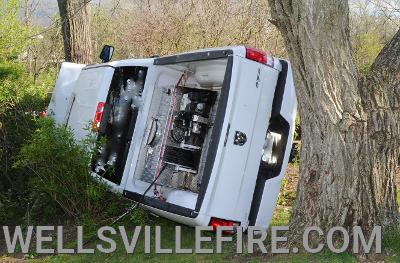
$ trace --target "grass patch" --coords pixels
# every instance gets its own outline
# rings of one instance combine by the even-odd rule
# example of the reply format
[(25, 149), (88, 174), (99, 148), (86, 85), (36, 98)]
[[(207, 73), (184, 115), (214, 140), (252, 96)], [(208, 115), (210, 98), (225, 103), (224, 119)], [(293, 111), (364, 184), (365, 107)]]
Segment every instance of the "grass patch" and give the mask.
[[(192, 254), (155, 254), (155, 231), (152, 226), (151, 241), (151, 253), (147, 254), (145, 252), (145, 239), (143, 229), (139, 237), (135, 250), (133, 254), (127, 254), (123, 242), (118, 232), (114, 239), (117, 243), (117, 250), (111, 254), (106, 254), (98, 252), (96, 249), (94, 254), (77, 255), (59, 255), (33, 260), (33, 262), (91, 262), (140, 262), (144, 261), (153, 262), (204, 262), (208, 260), (212, 257), (212, 262), (223, 262), (231, 254), (233, 247), (230, 243), (226, 243), (223, 247), (223, 253), (210, 255)], [(145, 225), (160, 226), (162, 230), (161, 237), (161, 248), (175, 248), (175, 223), (163, 218), (157, 218), (155, 219), (151, 219)], [(182, 233), (181, 248), (190, 248), (194, 250), (195, 246), (195, 233), (194, 228), (182, 225)], [(211, 248), (215, 250), (216, 246), (214, 233), (206, 233), (202, 236), (209, 236), (212, 238), (212, 242), (202, 244), (202, 248)], [(85, 248), (95, 248), (96, 244), (103, 244), (101, 241), (95, 241), (90, 244), (86, 245)], [(134, 228), (132, 227), (126, 227), (129, 241), (132, 237), (132, 234), (128, 233)], [(105, 242), (103, 247), (109, 247)]]
[[(336, 254), (325, 250), (318, 254), (309, 254), (301, 252), (298, 254), (282, 255), (260, 254), (259, 252), (252, 254), (248, 254), (245, 247), (243, 254), (236, 254), (236, 247), (234, 242), (223, 244), (223, 252), (220, 254), (163, 254), (155, 254), (154, 235), (154, 229), (152, 229), (151, 253), (145, 255), (144, 244), (144, 235), (140, 235), (134, 254), (127, 254), (122, 241), (120, 238), (116, 238), (117, 246), (117, 250), (111, 254), (105, 254), (101, 253), (96, 250), (95, 254), (77, 255), (59, 255), (31, 260), (34, 262), (95, 262), (139, 262), (145, 260), (151, 262), (224, 262), (228, 261), (239, 262), (286, 262), (290, 263), (305, 262), (357, 262), (354, 256), (349, 253)], [(176, 223), (162, 218), (150, 218), (145, 224), (154, 226), (159, 225), (162, 229), (162, 239), (161, 244), (162, 248), (175, 248), (175, 227)], [(195, 232), (193, 227), (182, 226), (182, 247), (195, 249)], [(287, 225), (290, 217), (290, 209), (283, 207), (278, 207), (274, 216), (273, 225)], [(208, 233), (204, 235), (212, 237), (212, 242), (202, 244), (202, 247), (216, 249), (215, 233)], [(102, 243), (97, 241), (87, 245), (84, 248), (95, 248), (96, 243)]]
[(273, 226), (277, 226), (288, 225), (290, 220), (291, 212), (292, 208), (290, 207), (282, 206), (278, 205), (275, 210), (274, 215), (272, 220), (272, 224)]
[[(348, 252), (336, 254), (325, 249), (320, 253), (316, 254), (312, 254), (301, 252), (297, 254), (281, 255), (276, 255), (256, 253), (252, 254), (235, 254), (236, 247), (234, 242), (223, 244), (223, 253), (210, 255), (206, 254), (155, 254), (154, 235), (154, 230), (153, 228), (151, 253), (146, 254), (144, 250), (144, 235), (141, 234), (134, 254), (127, 254), (122, 241), (120, 238), (116, 239), (117, 245), (117, 250), (111, 254), (105, 254), (101, 253), (96, 250), (95, 254), (79, 255), (59, 255), (42, 258), (34, 259), (33, 262), (100, 262), (135, 262), (139, 261), (162, 262), (204, 262), (208, 261), (217, 262), (224, 262), (228, 261), (239, 262), (285, 262), (289, 263), (312, 262), (358, 262), (356, 257), (352, 254)], [(383, 234), (383, 253), (373, 258), (371, 262), (400, 262), (400, 225)], [(171, 221), (161, 218), (147, 217), (145, 224), (154, 226), (159, 225), (162, 229), (162, 248), (175, 248), (175, 223)], [(272, 225), (276, 226), (289, 224), (291, 213), (291, 207), (277, 205), (272, 222)], [(193, 227), (182, 226), (182, 247), (195, 249), (195, 232)], [(213, 233), (206, 234), (212, 238), (212, 242), (203, 244), (208, 248), (216, 249), (215, 234)], [(84, 247), (94, 248), (99, 241), (96, 241)], [(400, 191), (398, 197), (400, 202)], [(144, 222), (139, 222), (139, 224), (144, 224)], [(267, 240), (271, 240), (268, 236)], [(248, 250), (244, 247), (244, 251)]]

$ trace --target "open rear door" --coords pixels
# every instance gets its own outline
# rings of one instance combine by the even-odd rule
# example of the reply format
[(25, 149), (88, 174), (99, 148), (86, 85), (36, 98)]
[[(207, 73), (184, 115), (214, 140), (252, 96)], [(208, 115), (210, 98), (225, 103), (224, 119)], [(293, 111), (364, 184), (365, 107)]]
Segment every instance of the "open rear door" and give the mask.
[(93, 67), (87, 67), (83, 69), (78, 79), (70, 100), (69, 109), (71, 110), (67, 114), (67, 118), (66, 122), (71, 128), (77, 141), (84, 139), (89, 133), (89, 125), (93, 122), (98, 103), (106, 101), (108, 92), (114, 72), (114, 68), (110, 66), (95, 66)]
[(67, 114), (69, 111), (69, 107), (71, 99), (72, 94), (74, 90), (77, 80), (80, 74), (82, 69), (85, 65), (66, 62), (63, 62), (61, 66), (57, 79), (54, 91), (53, 91), (51, 100), (47, 110), (46, 116), (50, 116), (54, 119), (56, 123), (60, 124), (64, 124), (66, 121)]

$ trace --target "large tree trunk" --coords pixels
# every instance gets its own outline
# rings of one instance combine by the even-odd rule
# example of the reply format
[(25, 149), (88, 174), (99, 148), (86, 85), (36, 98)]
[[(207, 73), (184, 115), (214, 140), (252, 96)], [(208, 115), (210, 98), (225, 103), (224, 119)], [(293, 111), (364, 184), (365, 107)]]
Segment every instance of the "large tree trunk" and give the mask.
[(88, 64), (91, 63), (92, 57), (92, 50), (90, 34), (90, 27), (89, 0), (58, 0), (58, 5), (60, 14), (63, 37), (65, 56), (65, 60), (69, 62)]
[(394, 176), (399, 160), (400, 112), (400, 31), (378, 56), (367, 79), (362, 77), (357, 72), (350, 42), (349, 29), (349, 13), (348, 0), (327, 1), (323, 0), (270, 0), (272, 21), (281, 32), (293, 67), (302, 129), (302, 142), (300, 176), (296, 204), (294, 208), (290, 225), (294, 235), (301, 234), (304, 227), (317, 225), (326, 230), (333, 226), (351, 227), (358, 224), (368, 231), (374, 225), (387, 225), (396, 221), (398, 216)]

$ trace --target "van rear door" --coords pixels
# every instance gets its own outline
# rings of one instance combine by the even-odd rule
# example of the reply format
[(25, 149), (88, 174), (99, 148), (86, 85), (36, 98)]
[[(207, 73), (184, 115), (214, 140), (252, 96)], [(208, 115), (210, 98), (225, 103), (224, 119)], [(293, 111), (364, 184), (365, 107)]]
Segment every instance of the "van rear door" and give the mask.
[(78, 64), (65, 62), (61, 64), (61, 66), (53, 93), (52, 92), (52, 97), (48, 107), (46, 115), (53, 118), (57, 124), (65, 124), (67, 115), (67, 112), (69, 115), (69, 107), (71, 100), (71, 96), (74, 90), (77, 80), (78, 79), (82, 69), (86, 65), (82, 64)]
[(220, 163), (217, 169), (212, 171), (218, 175), (215, 176), (214, 189), (210, 196), (209, 214), (218, 218), (244, 222), (245, 218), (247, 221), (253, 191), (256, 180), (257, 171), (262, 151), (263, 143), (267, 128), (272, 106), (273, 96), (278, 77), (279, 71), (275, 69), (254, 61), (239, 57), (235, 57), (237, 67), (233, 69), (232, 76), (231, 89), (235, 92), (231, 95), (233, 99), (231, 103), (227, 105), (227, 114), (224, 121), (229, 121), (225, 143), (222, 148), (222, 153)]
[(78, 79), (70, 101), (70, 107), (69, 115), (67, 112), (67, 120), (66, 122), (73, 132), (75, 137), (78, 141), (84, 139), (89, 134), (91, 126), (89, 127), (90, 123), (93, 122), (98, 103), (106, 101), (108, 92), (114, 72), (114, 68), (108, 65), (102, 66), (84, 67)]

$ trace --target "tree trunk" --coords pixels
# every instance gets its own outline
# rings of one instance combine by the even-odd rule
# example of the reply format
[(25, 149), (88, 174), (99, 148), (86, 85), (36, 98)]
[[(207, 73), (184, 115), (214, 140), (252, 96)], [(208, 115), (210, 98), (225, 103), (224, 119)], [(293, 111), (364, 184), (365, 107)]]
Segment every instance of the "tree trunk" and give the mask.
[(294, 237), (301, 234), (304, 227), (317, 225), (326, 230), (334, 226), (343, 226), (348, 228), (357, 225), (368, 231), (375, 225), (388, 225), (398, 220), (398, 209), (394, 179), (399, 160), (400, 116), (400, 50), (400, 30), (391, 42), (385, 46), (377, 58), (369, 75), (365, 78), (358, 74), (350, 42), (349, 29), (349, 13), (348, 0), (327, 1), (323, 0), (270, 0), (272, 21), (281, 32), (293, 67), (302, 129), (302, 141), (300, 176), (296, 204), (293, 210), (290, 226)]
[(92, 62), (92, 50), (90, 34), (90, 27), (89, 0), (58, 0), (58, 5), (60, 14), (63, 37), (65, 57), (66, 61), (70, 62), (88, 64)]

